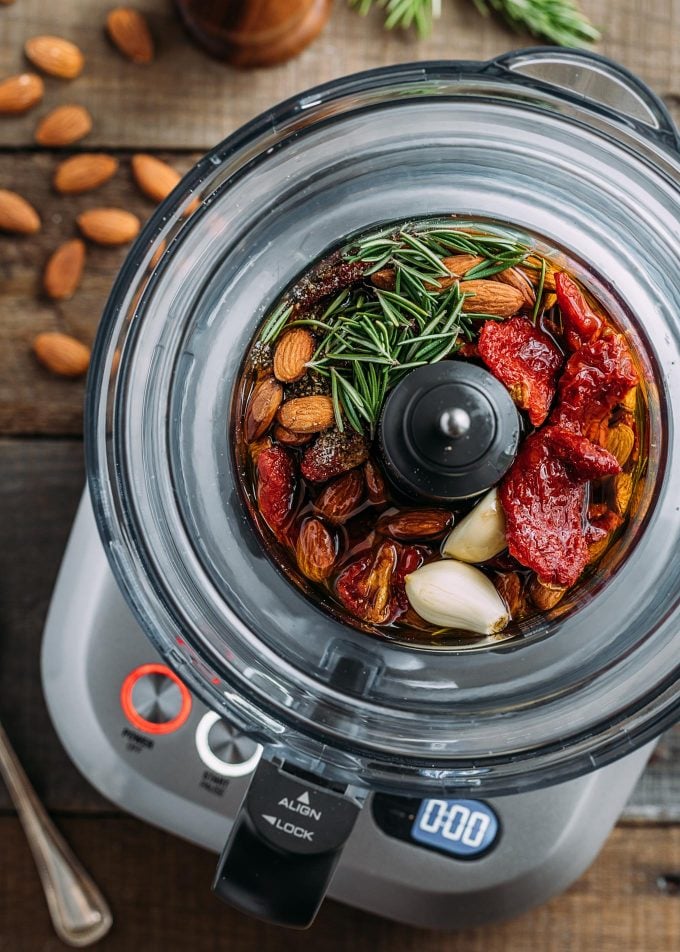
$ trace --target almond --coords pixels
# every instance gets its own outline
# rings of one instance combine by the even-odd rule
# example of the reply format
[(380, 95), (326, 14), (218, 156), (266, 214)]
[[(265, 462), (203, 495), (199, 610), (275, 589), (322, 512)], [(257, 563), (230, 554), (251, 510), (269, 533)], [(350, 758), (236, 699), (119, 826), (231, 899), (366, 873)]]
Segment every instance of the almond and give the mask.
[(592, 564), (598, 561), (602, 556), (610, 545), (612, 537), (612, 533), (606, 533), (602, 538), (588, 546), (588, 560), (587, 564)]
[(517, 268), (508, 268), (498, 273), (494, 276), (495, 280), (514, 288), (520, 292), (523, 298), (523, 302), (526, 307), (533, 308), (536, 301), (536, 294), (533, 286), (527, 276)]
[(438, 279), (436, 286), (443, 290), (449, 287), (458, 279), (463, 277), (470, 271), (484, 261), (482, 257), (465, 254), (442, 258), (442, 263), (451, 274), (451, 278), (445, 278)]
[(383, 516), (378, 522), (376, 527), (382, 532), (398, 540), (405, 541), (433, 537), (443, 534), (451, 524), (453, 517), (449, 511), (440, 509), (424, 509), (422, 510), (403, 510), (395, 514)]
[(39, 145), (47, 147), (61, 147), (69, 145), (83, 138), (92, 130), (92, 119), (88, 111), (80, 105), (68, 104), (56, 108), (43, 117), (39, 123), (35, 133), (35, 139)]
[(634, 413), (637, 407), (638, 395), (638, 386), (633, 386), (620, 402), (621, 406)]
[(43, 285), (47, 296), (54, 300), (64, 300), (72, 297), (80, 283), (85, 259), (85, 244), (79, 239), (73, 239), (65, 242), (56, 249), (47, 262), (43, 276)]
[(78, 215), (76, 219), (78, 226), (85, 237), (98, 244), (106, 246), (114, 246), (128, 243), (135, 238), (141, 227), (139, 219), (134, 214), (119, 208), (100, 207), (88, 210)]
[(273, 434), (276, 441), (286, 446), (299, 446), (306, 445), (312, 438), (313, 434), (308, 434), (294, 433), (277, 423)]
[(365, 463), (364, 470), (364, 474), (368, 498), (371, 504), (378, 506), (384, 505), (387, 501), (387, 489), (384, 477), (375, 463), (370, 459)]
[(509, 317), (515, 315), (521, 308), (524, 302), (523, 295), (513, 287), (508, 286), (492, 280), (469, 280), (461, 283), (461, 291), (468, 296), (464, 300), (462, 307), (464, 313), (473, 313), (488, 314), (501, 317)]
[(248, 451), (252, 461), (256, 466), (259, 457), (262, 452), (271, 448), (272, 446), (272, 439), (268, 436), (260, 439), (256, 440), (248, 445)]
[(131, 164), (132, 172), (135, 182), (142, 193), (153, 201), (159, 202), (165, 199), (173, 190), (181, 179), (181, 175), (169, 165), (158, 158), (145, 154), (137, 154), (132, 157)]
[(79, 341), (68, 335), (56, 332), (47, 332), (39, 335), (33, 341), (33, 350), (39, 362), (51, 372), (60, 376), (71, 377), (79, 377), (86, 373), (89, 365), (90, 355), (90, 349)]
[(119, 164), (117, 159), (109, 155), (101, 153), (85, 153), (69, 157), (60, 163), (56, 168), (53, 180), (53, 184), (56, 191), (62, 194), (79, 194), (93, 190), (99, 187), (109, 180), (116, 172)]
[(106, 21), (106, 29), (111, 40), (122, 55), (132, 62), (138, 64), (148, 64), (154, 59), (154, 45), (152, 36), (146, 20), (137, 10), (127, 7), (120, 7), (112, 10), (108, 13)]
[(44, 83), (41, 77), (32, 73), (23, 73), (9, 77), (0, 83), (0, 114), (20, 114), (31, 108), (41, 101), (44, 93)]
[[(442, 263), (451, 274), (451, 278), (443, 277), (429, 284), (429, 288), (438, 288), (442, 290), (448, 288), (457, 280), (482, 262), (483, 258), (467, 254), (462, 254), (442, 259)], [(371, 282), (377, 287), (384, 290), (393, 290), (395, 286), (395, 271), (391, 268), (385, 268), (371, 274)]]
[(258, 439), (265, 432), (272, 422), (283, 398), (283, 388), (270, 374), (258, 380), (251, 394), (244, 420), (244, 432), (245, 438), (248, 443)]
[(280, 407), (277, 417), (282, 426), (297, 433), (315, 433), (329, 428), (334, 423), (334, 411), (331, 397), (324, 395), (315, 395), (313, 396), (294, 398), (287, 401)]
[(332, 534), (320, 520), (315, 518), (308, 518), (302, 523), (296, 546), (296, 556), (298, 565), (302, 573), (312, 581), (321, 581), (329, 577), (332, 572), (336, 560), (337, 550), (336, 542)]
[(493, 579), (493, 583), (507, 606), (512, 619), (517, 620), (524, 616), (527, 610), (526, 598), (523, 592), (523, 585), (518, 573), (514, 572), (499, 574)]
[(333, 525), (342, 525), (352, 516), (362, 500), (364, 489), (364, 480), (361, 470), (354, 469), (329, 483), (317, 499), (314, 505), (318, 512)]
[(536, 607), (544, 611), (549, 610), (557, 605), (567, 591), (566, 587), (544, 583), (536, 576), (529, 585), (529, 593), (531, 600)]
[(27, 58), (37, 67), (50, 75), (66, 79), (74, 79), (80, 75), (84, 66), (84, 56), (78, 47), (71, 42), (59, 37), (47, 35), (33, 37), (26, 41), (24, 48)]
[(632, 474), (623, 472), (614, 477), (613, 485), (614, 497), (614, 505), (616, 513), (622, 516), (626, 514), (630, 504), (633, 490), (634, 483)]
[[(539, 285), (543, 259), (536, 255), (528, 255), (524, 262), (519, 268), (534, 286)], [(555, 269), (546, 259), (546, 266), (543, 287), (544, 291), (554, 292), (556, 290), (555, 279)]]
[(311, 333), (303, 327), (295, 327), (284, 333), (278, 342), (274, 354), (273, 367), (276, 378), (285, 383), (292, 383), (302, 378), (306, 371), (306, 366), (313, 356), (315, 348), (315, 340)]
[(9, 190), (0, 189), (0, 231), (22, 234), (33, 234), (39, 231), (41, 227), (40, 217), (32, 205), (17, 193)]
[(607, 431), (606, 449), (615, 456), (620, 465), (623, 467), (630, 457), (635, 445), (635, 434), (631, 427), (623, 423), (617, 423)]

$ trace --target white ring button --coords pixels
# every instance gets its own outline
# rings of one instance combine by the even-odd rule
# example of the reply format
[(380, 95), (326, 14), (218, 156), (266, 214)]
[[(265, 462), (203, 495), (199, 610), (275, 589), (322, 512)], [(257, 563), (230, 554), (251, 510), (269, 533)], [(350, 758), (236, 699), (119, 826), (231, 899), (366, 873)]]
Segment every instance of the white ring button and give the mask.
[(195, 741), (200, 760), (212, 771), (221, 776), (233, 778), (245, 776), (254, 770), (260, 759), (264, 747), (249, 738), (215, 712), (208, 712), (203, 716), (196, 729)]

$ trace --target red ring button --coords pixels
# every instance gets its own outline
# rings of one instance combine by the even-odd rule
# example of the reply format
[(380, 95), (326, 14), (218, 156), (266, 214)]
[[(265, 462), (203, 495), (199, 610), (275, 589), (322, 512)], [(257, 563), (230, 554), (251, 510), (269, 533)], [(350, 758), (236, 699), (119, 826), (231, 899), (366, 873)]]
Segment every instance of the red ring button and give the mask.
[(192, 706), (192, 698), (187, 688), (169, 667), (156, 663), (140, 665), (129, 673), (122, 684), (120, 696), (121, 706), (126, 717), (132, 725), (143, 732), (158, 735), (172, 733), (181, 727), (189, 716)]

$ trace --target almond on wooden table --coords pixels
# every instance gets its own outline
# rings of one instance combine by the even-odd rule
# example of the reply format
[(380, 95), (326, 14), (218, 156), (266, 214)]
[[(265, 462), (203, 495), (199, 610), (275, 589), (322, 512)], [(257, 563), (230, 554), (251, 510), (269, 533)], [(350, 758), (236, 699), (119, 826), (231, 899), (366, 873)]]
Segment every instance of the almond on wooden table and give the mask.
[(96, 189), (112, 178), (119, 166), (118, 160), (112, 156), (102, 153), (85, 153), (69, 157), (61, 162), (57, 167), (54, 174), (53, 183), (55, 190), (62, 194), (79, 194)]
[(137, 216), (123, 209), (111, 207), (99, 207), (82, 212), (76, 219), (79, 229), (85, 237), (97, 244), (108, 246), (114, 246), (126, 244), (134, 239), (140, 230), (141, 224)]
[(277, 417), (279, 423), (287, 429), (297, 433), (315, 433), (329, 428), (334, 422), (334, 412), (332, 398), (323, 394), (311, 396), (294, 398), (287, 401), (280, 407)]
[(134, 180), (141, 192), (147, 197), (156, 202), (164, 200), (173, 190), (181, 179), (181, 174), (165, 162), (153, 156), (146, 154), (137, 154), (132, 157), (131, 166)]
[(312, 358), (315, 348), (315, 341), (313, 335), (303, 327), (297, 327), (285, 332), (278, 341), (274, 352), (273, 367), (276, 378), (283, 382), (292, 383), (302, 378), (306, 371), (306, 365)]
[(84, 56), (78, 47), (73, 43), (60, 37), (47, 35), (41, 35), (30, 38), (26, 42), (24, 48), (27, 58), (38, 68), (52, 76), (67, 79), (75, 79), (80, 75), (84, 67)]
[(0, 189), (0, 231), (29, 235), (38, 232), (41, 227), (41, 221), (37, 212), (29, 202), (17, 193), (9, 190)]
[(35, 137), (37, 144), (46, 147), (62, 147), (70, 145), (85, 137), (92, 130), (92, 119), (88, 111), (82, 106), (74, 104), (68, 104), (56, 108), (43, 117), (36, 128)]
[(33, 351), (39, 362), (48, 370), (57, 375), (67, 377), (79, 377), (85, 374), (89, 366), (90, 354), (90, 349), (81, 342), (70, 336), (59, 332), (47, 332), (38, 335), (33, 342)]
[(41, 77), (33, 73), (23, 73), (9, 77), (0, 83), (0, 114), (9, 115), (20, 114), (37, 105), (42, 99), (44, 92), (44, 83)]
[(45, 267), (43, 278), (43, 286), (47, 296), (54, 300), (64, 300), (72, 297), (80, 283), (85, 260), (85, 244), (79, 239), (72, 239), (61, 244), (51, 255)]
[(106, 30), (111, 40), (122, 55), (132, 62), (138, 64), (147, 64), (153, 61), (154, 55), (154, 42), (146, 20), (141, 13), (131, 7), (118, 7), (108, 13), (106, 21)]

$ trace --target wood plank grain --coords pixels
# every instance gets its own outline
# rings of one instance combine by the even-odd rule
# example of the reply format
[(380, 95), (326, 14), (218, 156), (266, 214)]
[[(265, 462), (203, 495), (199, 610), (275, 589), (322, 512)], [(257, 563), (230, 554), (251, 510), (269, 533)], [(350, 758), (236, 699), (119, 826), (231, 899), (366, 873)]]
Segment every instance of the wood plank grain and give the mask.
[[(303, 933), (278, 929), (250, 919), (219, 903), (208, 891), (216, 857), (127, 818), (86, 818), (61, 818), (58, 823), (106, 894), (114, 911), (114, 930), (97, 947), (104, 952), (127, 952), (131, 950), (190, 952), (297, 952), (319, 950), (334, 952), (531, 952), (672, 952), (677, 949), (680, 932), (680, 897), (666, 895), (657, 887), (657, 876), (680, 867), (680, 828), (618, 828), (589, 872), (562, 896), (512, 922), (458, 933), (437, 933), (403, 926), (327, 901), (310, 931)], [(15, 818), (0, 818), (0, 841), (3, 845), (3, 861), (0, 865), (0, 949), (10, 952), (32, 952), (62, 948), (52, 934), (34, 869)]]
[[(41, 33), (59, 33), (77, 42), (88, 56), (83, 77), (70, 84), (48, 79), (46, 100), (38, 110), (23, 117), (1, 120), (0, 145), (23, 146), (32, 144), (36, 117), (58, 103), (77, 100), (90, 109), (96, 121), (87, 146), (204, 149), (214, 144), (246, 120), (303, 89), (347, 73), (390, 63), (446, 58), (487, 59), (510, 48), (531, 45), (527, 34), (516, 34), (493, 18), (482, 20), (469, 0), (444, 3), (442, 19), (430, 37), (424, 40), (383, 31), (379, 12), (363, 20), (348, 9), (345, 0), (336, 1), (330, 25), (316, 42), (298, 58), (275, 69), (240, 72), (205, 57), (183, 33), (169, 0), (141, 0), (137, 5), (148, 14), (157, 41), (158, 57), (148, 68), (126, 63), (112, 48), (102, 32), (105, 10), (97, 0), (53, 0), (48, 5), (38, 0), (23, 0), (0, 10), (0, 75), (16, 72), (24, 63), (21, 50), (26, 37)], [(680, 0), (585, 0), (584, 5), (594, 21), (605, 28), (601, 51), (625, 64), (661, 93), (680, 93), (680, 64), (675, 41), (680, 20)]]
[[(81, 196), (60, 196), (53, 191), (51, 184), (54, 169), (61, 157), (51, 153), (0, 155), (0, 185), (19, 191), (35, 205), (42, 217), (44, 227), (37, 235), (23, 237), (0, 235), (0, 434), (81, 434), (84, 382), (56, 378), (38, 365), (31, 351), (31, 340), (42, 331), (57, 330), (72, 334), (88, 344), (92, 342), (110, 287), (128, 249), (88, 246), (83, 282), (71, 301), (51, 302), (41, 291), (41, 275), (46, 260), (59, 243), (76, 234), (75, 218), (82, 210), (102, 205), (127, 207), (144, 221), (154, 209), (154, 204), (141, 195), (131, 179), (128, 154), (120, 154), (121, 165), (115, 177), (101, 189)], [(184, 172), (194, 163), (199, 154), (171, 155), (161, 153), (160, 157), (170, 160), (179, 171)]]
[[(39, 657), (42, 629), (61, 556), (84, 483), (82, 444), (76, 440), (4, 440), (0, 440), (0, 641), (0, 715), (31, 778), (50, 809), (61, 811), (92, 811), (105, 809), (107, 804), (77, 773), (59, 744), (48, 717), (39, 681)], [(633, 795), (625, 816), (645, 820), (680, 820), (680, 727), (664, 736), (652, 763)], [(0, 784), (0, 810), (11, 806), (5, 791)]]
[[(64, 752), (51, 725), (42, 694), (39, 669), (41, 636), (50, 596), (70, 527), (84, 484), (82, 443), (78, 441), (0, 441), (0, 665), (0, 717), (38, 793), (51, 808), (83, 810), (107, 808), (107, 804), (81, 777)], [(10, 803), (4, 787), (0, 783), (0, 809), (8, 808)]]

